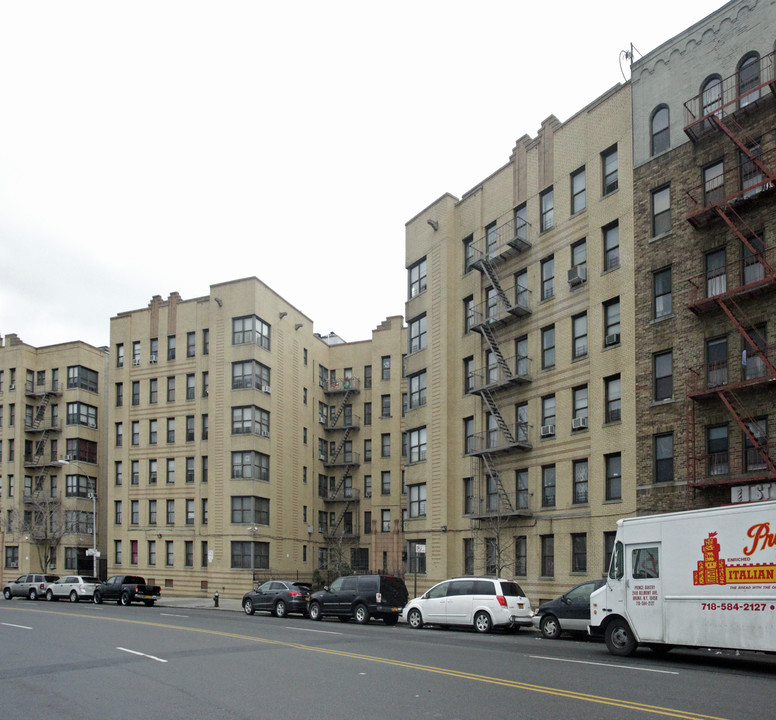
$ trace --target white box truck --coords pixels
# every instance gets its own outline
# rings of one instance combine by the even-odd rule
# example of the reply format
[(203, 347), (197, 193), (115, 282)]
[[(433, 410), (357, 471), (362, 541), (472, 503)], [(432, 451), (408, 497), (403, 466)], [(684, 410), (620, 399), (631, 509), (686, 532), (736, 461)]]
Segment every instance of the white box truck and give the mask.
[(610, 653), (620, 656), (630, 656), (641, 643), (660, 653), (676, 646), (724, 648), (776, 652), (776, 502), (757, 502), (709, 509), (622, 519), (618, 521), (614, 548), (606, 583), (591, 595), (589, 633), (604, 637)]

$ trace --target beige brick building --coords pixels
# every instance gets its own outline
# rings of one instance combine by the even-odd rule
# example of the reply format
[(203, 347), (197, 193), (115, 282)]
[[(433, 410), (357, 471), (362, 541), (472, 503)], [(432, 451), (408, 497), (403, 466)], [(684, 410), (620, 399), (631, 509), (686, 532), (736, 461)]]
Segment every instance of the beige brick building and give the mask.
[[(91, 575), (94, 561), (86, 552), (93, 549), (95, 537), (103, 544), (104, 510), (93, 498), (95, 490), (102, 492), (99, 482), (105, 461), (107, 349), (76, 342), (36, 348), (25, 343), (16, 335), (10, 334), (0, 341), (0, 551), (2, 555), (2, 581), (7, 582), (22, 574), (45, 568), (58, 573), (69, 567)], [(99, 516), (96, 537), (94, 522), (95, 507)]]
[[(633, 255), (630, 86), (614, 87), (563, 124), (549, 116), (535, 138), (521, 137), (507, 163), (459, 199), (445, 194), (407, 223), (406, 237), (408, 354), (405, 365), (409, 401), (404, 423), (411, 447), (404, 479), (409, 492), (425, 497), (425, 512), (414, 513), (411, 502), (405, 527), (410, 558), (414, 541), (425, 546), (425, 585), (455, 574), (495, 573), (518, 578), (532, 599), (550, 598), (577, 581), (603, 573), (616, 519), (635, 512), (635, 456)], [(418, 453), (413, 453), (413, 432), (418, 436)]]
[(776, 468), (769, 438), (773, 433), (776, 368), (773, 333), (776, 326), (774, 234), (776, 230), (776, 202), (773, 189), (776, 166), (774, 44), (775, 6), (764, 2), (731, 2), (636, 62), (632, 70), (635, 163), (636, 297), (638, 451), (638, 506), (642, 513), (698, 507), (776, 497)]

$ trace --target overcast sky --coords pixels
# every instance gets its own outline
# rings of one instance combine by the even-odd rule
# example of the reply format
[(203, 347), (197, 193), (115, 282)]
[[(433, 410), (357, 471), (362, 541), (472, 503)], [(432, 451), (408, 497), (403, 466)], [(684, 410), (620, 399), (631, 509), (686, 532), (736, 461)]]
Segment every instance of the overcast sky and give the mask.
[(73, 340), (108, 345), (110, 316), (146, 306), (153, 295), (178, 291), (185, 300), (208, 294), (210, 284), (255, 275), (313, 320), (318, 333), (336, 332), (349, 341), (366, 339), (385, 317), (404, 313), (404, 224), (446, 191), (459, 196), (506, 162), (517, 137), (536, 134), (542, 120), (552, 113), (563, 121), (622, 79), (620, 53), (632, 44), (643, 55), (719, 7), (721, 0), (652, 0), (649, 6), (606, 0), (540, 2), (429, 0), (374, 2), (143, 1), (47, 2), (0, 2), (0, 335), (14, 333), (36, 347)]

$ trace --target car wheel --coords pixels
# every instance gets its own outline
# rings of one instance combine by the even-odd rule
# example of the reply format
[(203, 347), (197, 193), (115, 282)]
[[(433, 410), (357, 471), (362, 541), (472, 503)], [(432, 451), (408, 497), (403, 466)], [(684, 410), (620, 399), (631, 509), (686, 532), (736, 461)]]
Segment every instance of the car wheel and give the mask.
[(288, 613), (286, 603), (282, 600), (278, 600), (275, 606), (275, 613), (276, 617), (281, 618), (286, 617)]
[(125, 591), (126, 592), (122, 592), (119, 601), (121, 605), (126, 606), (130, 605), (130, 597), (129, 593)]
[(76, 603), (79, 601), (79, 597), (76, 591), (74, 590), (70, 592), (69, 598), (71, 603)]
[(38, 596), (37, 590), (33, 587), (29, 592), (29, 599), (34, 601), (37, 600)]
[(365, 624), (369, 622), (370, 616), (369, 612), (366, 606), (362, 604), (358, 604), (355, 608), (353, 612), (353, 616), (357, 623), (361, 624)]
[(393, 614), (389, 615), (383, 616), (384, 623), (389, 626), (393, 626), (397, 624), (400, 616)]
[(479, 611), (474, 618), (474, 627), (477, 632), (484, 633), (490, 632), (492, 628), (492, 622), (489, 614), (484, 611)]
[(558, 620), (554, 615), (548, 614), (542, 618), (540, 625), (540, 630), (543, 636), (547, 639), (558, 639), (561, 633), (561, 628)]
[(411, 629), (419, 629), (423, 627), (423, 623), (421, 611), (416, 608), (412, 608), (409, 612), (407, 616), (407, 621)]
[(252, 601), (250, 598), (246, 598), (243, 603), (243, 609), (246, 615), (254, 615), (255, 609)]
[(607, 627), (605, 633), (605, 642), (611, 654), (618, 656), (624, 657), (632, 655), (636, 651), (637, 643), (627, 622), (622, 619), (614, 619)]
[(311, 602), (309, 609), (309, 616), (311, 620), (318, 621), (322, 620), (322, 615), (321, 608), (320, 604), (316, 602)]
[(7, 600), (12, 600), (13, 596), (11, 591), (10, 588), (5, 588), (3, 591), (4, 598)]
[(95, 591), (93, 595), (93, 600), (94, 604), (101, 604), (102, 602), (102, 596), (100, 592), (99, 591)]
[(49, 601), (54, 601), (55, 597), (51, 589), (48, 589), (46, 593), (46, 599)]

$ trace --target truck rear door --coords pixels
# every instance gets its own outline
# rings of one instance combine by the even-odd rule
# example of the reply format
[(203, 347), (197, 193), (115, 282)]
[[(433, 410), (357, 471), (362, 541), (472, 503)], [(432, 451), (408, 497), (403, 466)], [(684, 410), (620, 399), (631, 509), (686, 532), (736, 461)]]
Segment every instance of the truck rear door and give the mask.
[(626, 546), (625, 568), (627, 580), (626, 593), (626, 608), (629, 617), (632, 621), (633, 629), (641, 642), (662, 641), (664, 637), (663, 616), (663, 599), (660, 568), (661, 556), (661, 544), (655, 542)]

